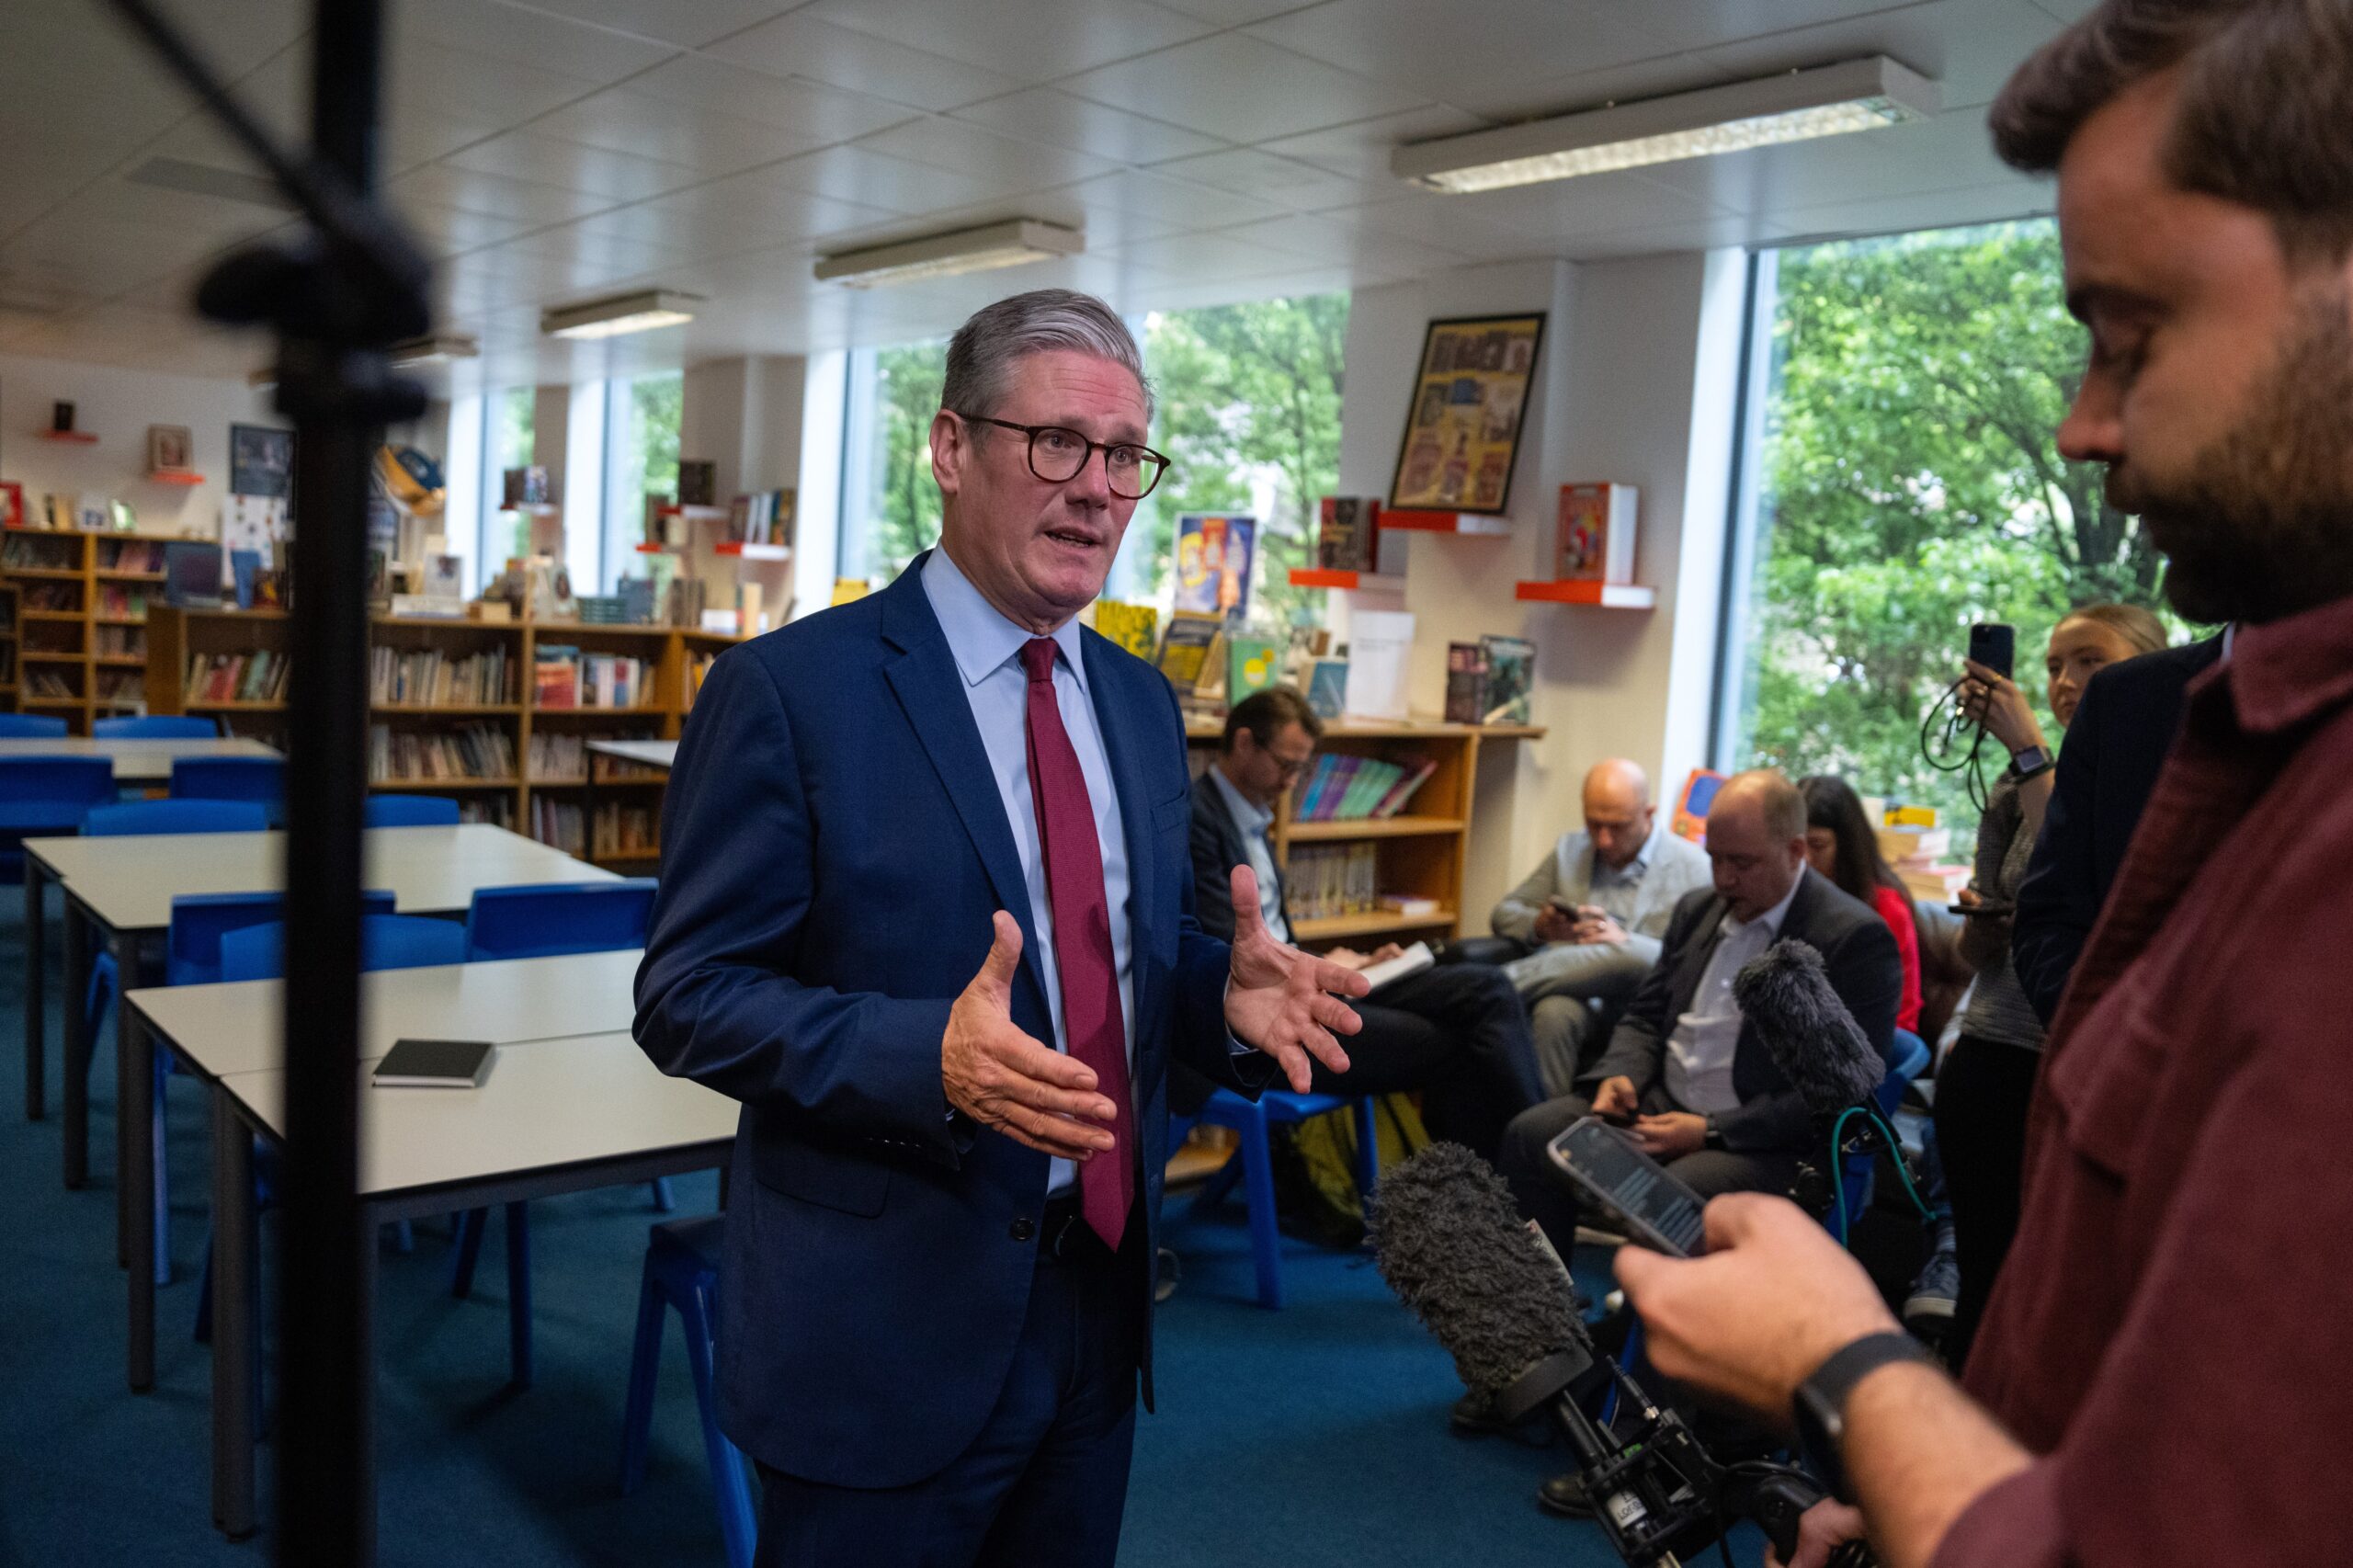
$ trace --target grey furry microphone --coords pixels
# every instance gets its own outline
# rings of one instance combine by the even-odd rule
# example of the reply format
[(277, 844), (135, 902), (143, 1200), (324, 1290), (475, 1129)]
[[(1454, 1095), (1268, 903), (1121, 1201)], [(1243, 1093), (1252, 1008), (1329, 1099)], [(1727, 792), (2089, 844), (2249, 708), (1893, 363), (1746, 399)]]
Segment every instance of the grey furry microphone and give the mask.
[(1754, 1027), (1777, 1069), (1799, 1094), (1810, 1114), (1825, 1122), (1856, 1105), (1870, 1106), (1888, 1069), (1829, 982), (1819, 951), (1797, 938), (1782, 938), (1740, 968), (1732, 987), (1744, 1019)]

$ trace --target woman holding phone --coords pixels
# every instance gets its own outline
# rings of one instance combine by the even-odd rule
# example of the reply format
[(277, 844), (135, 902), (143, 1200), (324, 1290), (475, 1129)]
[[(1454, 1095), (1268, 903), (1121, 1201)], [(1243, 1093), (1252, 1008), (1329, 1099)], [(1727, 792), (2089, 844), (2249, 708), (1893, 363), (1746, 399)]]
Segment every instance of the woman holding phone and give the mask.
[[(2027, 1113), (2043, 1039), (2041, 1023), (2018, 984), (2010, 960), (2011, 911), (2052, 793), (2055, 760), (2031, 704), (2013, 679), (1984, 665), (1965, 660), (1960, 693), (1961, 710), (2006, 750), (2012, 759), (1991, 791), (1978, 831), (1972, 882), (1958, 897), (1966, 913), (1960, 950), (1977, 973), (1957, 1041), (1937, 1074), (1934, 1118), (1956, 1230), (1961, 1290), (1943, 1348), (1948, 1364), (1958, 1373), (2018, 1222)], [(2068, 727), (2091, 676), (2103, 666), (2166, 646), (2165, 628), (2148, 609), (2101, 602), (2073, 610), (2052, 629), (2044, 659), (2051, 711), (2060, 732)]]

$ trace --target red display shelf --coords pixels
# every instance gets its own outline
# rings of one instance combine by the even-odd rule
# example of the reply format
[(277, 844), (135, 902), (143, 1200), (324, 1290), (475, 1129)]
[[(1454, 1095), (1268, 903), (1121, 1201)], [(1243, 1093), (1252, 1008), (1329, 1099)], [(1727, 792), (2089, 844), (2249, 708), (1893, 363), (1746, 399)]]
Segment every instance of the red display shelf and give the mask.
[(188, 486), (200, 485), (205, 482), (203, 474), (188, 470), (153, 470), (145, 476), (152, 483)]
[(714, 553), (722, 556), (737, 556), (751, 560), (781, 561), (788, 559), (791, 553), (789, 546), (735, 541), (722, 541), (713, 546)]
[(77, 445), (96, 445), (99, 438), (96, 434), (80, 431), (66, 431), (44, 430), (40, 433), (40, 438), (51, 442)]
[(1381, 529), (1492, 537), (1507, 535), (1511, 530), (1508, 519), (1501, 517), (1448, 511), (1383, 508), (1378, 516)]
[(1582, 580), (1564, 581), (1523, 581), (1517, 584), (1515, 598), (1525, 601), (1586, 605), (1603, 608), (1631, 609), (1651, 609), (1656, 606), (1656, 590), (1649, 586)]
[(682, 517), (688, 519), (724, 521), (732, 516), (730, 508), (699, 504), (674, 505), (656, 507), (656, 515), (665, 517)]
[(1402, 575), (1386, 575), (1351, 571), (1317, 568), (1294, 568), (1289, 572), (1289, 581), (1291, 586), (1349, 590), (1402, 591), (1405, 581)]

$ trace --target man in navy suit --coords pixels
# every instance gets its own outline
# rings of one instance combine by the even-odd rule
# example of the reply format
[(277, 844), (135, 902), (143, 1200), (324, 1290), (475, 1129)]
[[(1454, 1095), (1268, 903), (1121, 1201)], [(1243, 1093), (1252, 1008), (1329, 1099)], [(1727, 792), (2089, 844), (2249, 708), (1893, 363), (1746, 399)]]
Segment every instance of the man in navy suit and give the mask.
[(718, 1365), (721, 1425), (762, 1471), (761, 1564), (1109, 1564), (1117, 1549), (1140, 1376), (1151, 1402), (1150, 1277), (1167, 1140), (1165, 1083), (1172, 1059), (1251, 1094), (1280, 1074), (1304, 1091), (1313, 1058), (1342, 1072), (1362, 978), (1275, 941), (1247, 867), (1233, 871), (1233, 903), (1246, 912), (1229, 949), (1193, 920), (1185, 733), (1167, 681), (1074, 619), (1099, 593), (1131, 512), (1165, 464), (1144, 445), (1151, 407), (1136, 346), (1118, 316), (1091, 296), (1046, 290), (984, 307), (952, 339), (930, 449), (945, 512), (942, 540), (880, 594), (812, 617), (722, 655), (699, 691), (665, 801), (665, 870), (638, 986), (637, 1039), (656, 1064), (741, 1100), (722, 1278)]

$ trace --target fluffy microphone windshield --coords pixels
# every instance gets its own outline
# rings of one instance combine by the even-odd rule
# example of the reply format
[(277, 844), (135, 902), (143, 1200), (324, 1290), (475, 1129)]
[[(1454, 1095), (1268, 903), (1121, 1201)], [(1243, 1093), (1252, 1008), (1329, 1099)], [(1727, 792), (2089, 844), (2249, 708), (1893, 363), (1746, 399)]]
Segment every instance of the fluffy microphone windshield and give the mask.
[(1438, 1142), (1381, 1173), (1374, 1204), (1373, 1237), (1380, 1268), (1396, 1294), (1449, 1351), (1465, 1385), (1490, 1393), (1506, 1388), (1547, 1357), (1580, 1346), (1584, 1337), (1565, 1281), (1516, 1213), (1507, 1187), (1490, 1165), (1461, 1145)]
[(1833, 1117), (1854, 1106), (1870, 1103), (1886, 1069), (1854, 1017), (1829, 983), (1819, 951), (1804, 941), (1783, 937), (1737, 971), (1732, 989), (1745, 1020), (1755, 1027), (1775, 1065), (1816, 1117)]

